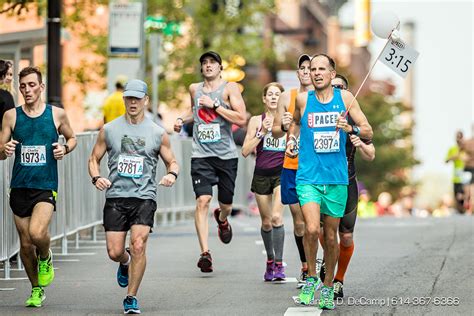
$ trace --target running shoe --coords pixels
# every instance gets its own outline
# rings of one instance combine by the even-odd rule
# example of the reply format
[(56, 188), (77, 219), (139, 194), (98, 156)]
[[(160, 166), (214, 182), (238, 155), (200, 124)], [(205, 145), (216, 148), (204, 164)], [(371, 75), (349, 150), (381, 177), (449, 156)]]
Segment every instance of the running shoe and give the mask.
[(124, 310), (124, 314), (141, 314), (140, 308), (139, 308), (137, 299), (133, 296), (128, 296), (124, 299), (123, 304)]
[(274, 277), (274, 262), (272, 261), (267, 261), (266, 266), (266, 270), (264, 274), (264, 280), (268, 282), (268, 281), (272, 281)]
[(298, 281), (297, 285), (297, 289), (300, 289), (306, 284), (306, 280), (308, 276), (308, 271), (303, 269), (301, 269), (301, 273), (299, 278)]
[(49, 285), (53, 281), (54, 277), (54, 270), (52, 260), (52, 253), (50, 248), (48, 258), (42, 260), (38, 254), (38, 285), (41, 287), (45, 287)]
[(213, 271), (212, 262), (212, 258), (210, 253), (208, 252), (203, 252), (200, 257), (199, 261), (198, 261), (197, 265), (201, 270), (201, 272), (206, 273), (214, 272)]
[(44, 301), (46, 297), (44, 293), (44, 290), (40, 287), (33, 287), (31, 293), (30, 297), (25, 301), (25, 306), (28, 307), (40, 307), (42, 306), (42, 302)]
[(223, 222), (222, 223), (219, 219), (220, 212), (221, 212), (219, 208), (214, 209), (214, 217), (218, 225), (218, 235), (220, 240), (225, 244), (226, 244), (230, 243), (233, 234), (232, 233), (232, 229), (227, 219)]
[(319, 288), (321, 285), (321, 281), (316, 277), (308, 277), (306, 281), (306, 283), (302, 288), (298, 298), (301, 305), (310, 305), (314, 303), (314, 299), (315, 293)]
[[(129, 275), (128, 274), (129, 265), (125, 265), (121, 263), (119, 263), (119, 266), (117, 272), (117, 281), (120, 287), (124, 288), (128, 286)], [(124, 249), (128, 252), (129, 256), (131, 256), (129, 248)]]
[(342, 298), (344, 297), (343, 290), (343, 282), (335, 279), (334, 282), (334, 299)]
[(321, 290), (321, 292), (319, 302), (319, 308), (325, 310), (331, 310), (335, 308), (334, 299), (334, 291), (332, 287), (329, 287), (324, 285)]
[(286, 277), (283, 264), (281, 263), (275, 263), (274, 273), (274, 277), (275, 281), (280, 281), (285, 280)]

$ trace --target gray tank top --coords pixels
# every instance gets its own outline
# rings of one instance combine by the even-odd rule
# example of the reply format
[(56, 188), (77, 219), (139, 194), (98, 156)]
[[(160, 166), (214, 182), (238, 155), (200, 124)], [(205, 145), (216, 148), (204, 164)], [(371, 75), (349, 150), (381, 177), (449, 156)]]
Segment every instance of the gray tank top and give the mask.
[(198, 100), (202, 95), (207, 95), (213, 100), (218, 100), (223, 107), (229, 109), (230, 105), (225, 104), (223, 98), (223, 92), (227, 83), (226, 81), (214, 91), (209, 93), (203, 92), (203, 81), (198, 86), (194, 99), (193, 116), (194, 121), (193, 130), (193, 145), (192, 158), (217, 157), (221, 159), (226, 160), (238, 157), (235, 143), (231, 131), (232, 124), (219, 115), (214, 110), (199, 105)]
[(162, 136), (165, 130), (146, 117), (139, 125), (134, 125), (127, 122), (124, 116), (120, 117), (108, 123), (104, 126), (106, 143), (108, 156), (109, 179), (112, 183), (111, 187), (106, 191), (106, 198), (122, 198), (133, 197), (143, 199), (156, 199), (156, 171), (159, 152), (162, 140)]

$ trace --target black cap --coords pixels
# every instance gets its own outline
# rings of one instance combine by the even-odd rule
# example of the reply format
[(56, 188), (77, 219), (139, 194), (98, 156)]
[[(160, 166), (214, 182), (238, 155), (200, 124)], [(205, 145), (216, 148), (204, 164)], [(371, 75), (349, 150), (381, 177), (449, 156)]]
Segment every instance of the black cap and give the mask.
[(201, 58), (200, 56), (199, 60), (202, 65), (202, 63), (205, 57), (210, 57), (217, 61), (220, 64), (222, 64), (222, 60), (219, 54), (213, 51), (208, 51), (201, 55)]
[(310, 61), (311, 61), (311, 57), (310, 56), (306, 54), (302, 54), (298, 59), (298, 68), (300, 68), (302, 63), (307, 60)]

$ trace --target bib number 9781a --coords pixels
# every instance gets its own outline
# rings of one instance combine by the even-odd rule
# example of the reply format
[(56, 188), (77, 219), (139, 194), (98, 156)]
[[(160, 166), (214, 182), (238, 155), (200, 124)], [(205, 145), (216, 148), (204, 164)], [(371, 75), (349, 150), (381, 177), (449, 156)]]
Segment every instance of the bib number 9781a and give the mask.
[(43, 146), (21, 146), (21, 157), (20, 161), (21, 165), (26, 166), (42, 166), (46, 165), (46, 148), (43, 144)]

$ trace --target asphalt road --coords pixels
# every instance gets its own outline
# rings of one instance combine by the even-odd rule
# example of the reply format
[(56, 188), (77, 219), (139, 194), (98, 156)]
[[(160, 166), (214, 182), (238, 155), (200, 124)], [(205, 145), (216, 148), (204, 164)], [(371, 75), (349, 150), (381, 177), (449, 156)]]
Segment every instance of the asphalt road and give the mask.
[[(453, 217), (441, 219), (432, 218), (426, 219), (409, 218), (405, 219), (383, 218), (367, 220), (358, 220), (355, 237), (355, 252), (345, 280), (344, 301), (337, 304), (336, 310), (322, 314), (354, 315), (471, 315), (474, 308), (473, 290), (474, 242), (472, 217)], [(241, 217), (231, 219), (235, 239), (228, 245), (221, 244), (217, 237), (215, 224), (210, 217), (210, 247), (214, 264), (214, 273), (204, 274), (195, 266), (199, 256), (199, 249), (193, 223), (167, 228), (157, 228), (149, 239), (147, 268), (138, 296), (142, 313), (150, 315), (318, 315), (322, 312), (314, 307), (296, 307), (291, 297), (298, 294), (295, 281), (300, 269), (292, 231), (291, 217), (285, 218), (286, 238), (284, 260), (287, 264), (288, 283), (276, 284), (262, 282), (265, 263), (258, 218)], [(78, 250), (70, 250), (71, 254), (67, 256), (55, 255), (56, 280), (46, 290), (47, 297), (41, 309), (24, 308), (23, 304), (31, 289), (28, 280), (0, 280), (0, 288), (7, 289), (0, 292), (0, 315), (118, 315), (123, 313), (122, 304), (126, 291), (116, 284), (115, 276), (117, 265), (108, 259), (102, 234), (98, 235), (103, 239), (96, 242), (82, 241)], [(12, 278), (25, 276), (24, 271), (12, 271)]]

